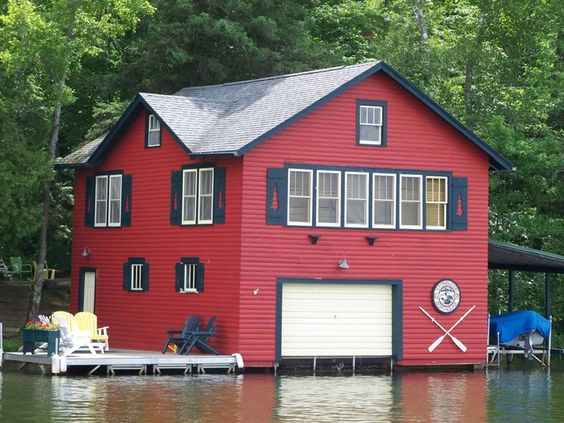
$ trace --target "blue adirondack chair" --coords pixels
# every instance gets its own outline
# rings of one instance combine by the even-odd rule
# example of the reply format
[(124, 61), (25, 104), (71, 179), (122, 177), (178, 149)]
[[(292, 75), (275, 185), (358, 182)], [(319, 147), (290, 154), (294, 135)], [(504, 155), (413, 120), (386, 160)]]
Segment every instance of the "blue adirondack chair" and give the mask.
[(189, 344), (188, 343), (183, 346), (179, 352), (181, 354), (189, 354), (193, 348), (193, 347), (197, 347), (202, 353), (218, 355), (220, 353), (208, 344), (209, 339), (211, 336), (216, 334), (215, 330), (215, 326), (216, 316), (212, 316), (209, 320), (206, 327), (202, 330), (195, 331), (191, 333), (192, 338)]
[(168, 337), (164, 344), (162, 352), (164, 354), (167, 350), (169, 345), (172, 344), (177, 347), (179, 352), (186, 348), (186, 345), (190, 345), (193, 339), (193, 333), (198, 331), (201, 318), (198, 316), (188, 316), (186, 319), (182, 330), (167, 330)]

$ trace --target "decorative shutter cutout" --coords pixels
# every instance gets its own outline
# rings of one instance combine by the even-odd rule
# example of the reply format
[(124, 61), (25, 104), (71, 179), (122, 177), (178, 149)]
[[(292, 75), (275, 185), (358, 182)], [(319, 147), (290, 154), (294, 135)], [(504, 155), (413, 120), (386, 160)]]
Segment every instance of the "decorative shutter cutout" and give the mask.
[(94, 227), (94, 207), (95, 185), (94, 176), (87, 176), (86, 179), (85, 202), (84, 201), (85, 207), (85, 212), (84, 223), (86, 227)]
[(463, 230), (467, 230), (467, 217), (468, 206), (467, 202), (468, 190), (468, 177), (452, 177), (451, 198), (451, 205), (450, 209), (451, 221), (451, 229), (454, 231)]
[(225, 194), (226, 176), (226, 172), (225, 168), (215, 168), (214, 173), (214, 209), (213, 224), (223, 224), (225, 221)]
[(131, 217), (132, 195), (132, 176), (123, 174), (122, 179), (122, 204), (121, 227), (127, 227), (131, 226)]
[(176, 263), (175, 268), (175, 289), (178, 293), (182, 290), (184, 283), (183, 285), (184, 273), (184, 264), (182, 263)]
[(173, 171), (171, 175), (171, 196), (170, 217), (170, 221), (172, 225), (181, 225), (182, 195), (182, 171)]
[(205, 266), (202, 262), (197, 265), (196, 272), (196, 289), (198, 293), (202, 293), (204, 290), (204, 280)]
[(149, 287), (150, 267), (148, 263), (144, 263), (142, 273), (142, 279), (141, 284), (143, 292), (144, 291), (149, 291)]
[(287, 170), (271, 168), (272, 169), (268, 169), (267, 178), (267, 224), (283, 225), (286, 224), (287, 205)]
[(126, 291), (131, 291), (131, 268), (130, 263), (124, 263), (123, 266), (123, 289)]

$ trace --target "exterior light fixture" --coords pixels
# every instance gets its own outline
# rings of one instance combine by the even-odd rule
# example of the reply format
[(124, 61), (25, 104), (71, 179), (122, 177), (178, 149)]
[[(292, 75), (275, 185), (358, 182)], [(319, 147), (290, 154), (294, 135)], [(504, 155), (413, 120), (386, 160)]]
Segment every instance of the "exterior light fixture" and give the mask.
[(82, 254), (83, 257), (89, 257), (91, 255), (91, 251), (87, 248), (89, 247), (84, 247)]
[(320, 237), (320, 235), (315, 234), (312, 234), (308, 235), (310, 239), (312, 245), (313, 244), (317, 244), (318, 240)]
[(347, 259), (340, 259), (338, 262), (338, 267), (341, 269), (349, 269), (350, 267), (346, 260)]
[(375, 242), (376, 238), (377, 239), (379, 238), (375, 236), (367, 236), (365, 237), (367, 241), (369, 246), (373, 246)]

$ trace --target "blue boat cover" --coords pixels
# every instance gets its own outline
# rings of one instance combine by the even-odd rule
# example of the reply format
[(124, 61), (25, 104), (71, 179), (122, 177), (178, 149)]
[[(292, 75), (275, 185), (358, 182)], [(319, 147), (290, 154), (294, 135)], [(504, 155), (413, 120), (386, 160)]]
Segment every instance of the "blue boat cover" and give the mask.
[(490, 317), (490, 336), (492, 339), (496, 338), (496, 333), (499, 332), (499, 343), (505, 343), (512, 340), (522, 334), (529, 333), (536, 330), (546, 339), (550, 333), (550, 321), (534, 311), (514, 311), (507, 313)]

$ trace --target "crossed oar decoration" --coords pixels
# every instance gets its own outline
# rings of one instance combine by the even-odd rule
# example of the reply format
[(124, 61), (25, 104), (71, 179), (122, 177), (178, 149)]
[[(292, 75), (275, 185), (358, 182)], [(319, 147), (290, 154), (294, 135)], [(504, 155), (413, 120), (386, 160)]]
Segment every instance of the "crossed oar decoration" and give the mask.
[(466, 352), (467, 348), (461, 341), (451, 334), (451, 331), (457, 327), (476, 306), (474, 305), (462, 316), (458, 320), (448, 331), (434, 318), (426, 311), (420, 306), (419, 307), (422, 312), (435, 324), (445, 333), (438, 338), (428, 347), (428, 351), (431, 352), (435, 350), (442, 342), (446, 336), (449, 336), (456, 346), (464, 352)]

